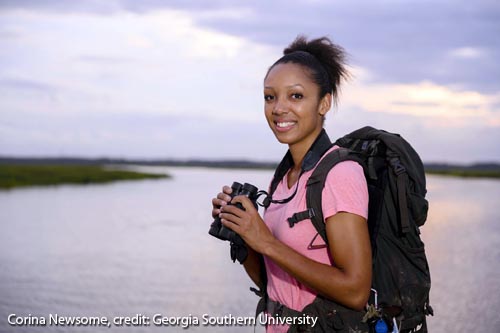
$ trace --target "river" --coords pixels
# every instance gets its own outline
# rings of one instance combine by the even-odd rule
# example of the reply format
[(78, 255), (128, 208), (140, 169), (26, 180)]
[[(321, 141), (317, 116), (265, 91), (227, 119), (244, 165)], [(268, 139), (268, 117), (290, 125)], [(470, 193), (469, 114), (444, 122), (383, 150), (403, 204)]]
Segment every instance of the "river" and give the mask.
[[(273, 173), (268, 170), (235, 170), (192, 168), (136, 167), (140, 170), (171, 173), (173, 179), (126, 181), (102, 185), (37, 187), (0, 191), (0, 332), (142, 332), (157, 331), (180, 332), (189, 331), (232, 332), (254, 332), (254, 326), (205, 325), (204, 318), (217, 319), (231, 316), (253, 318), (257, 297), (247, 290), (252, 284), (239, 264), (230, 262), (228, 244), (209, 236), (211, 199), (223, 184), (230, 184), (234, 181), (248, 182), (265, 189)], [(500, 245), (500, 181), (428, 176), (429, 219), (422, 230), (432, 277), (431, 302), (436, 315), (428, 319), (430, 332), (499, 332), (500, 318), (496, 312), (500, 307)], [(55, 314), (65, 317), (106, 317), (111, 327), (48, 325), (49, 316)], [(130, 325), (115, 322), (120, 317), (130, 317)], [(48, 319), (45, 326), (39, 323), (42, 318)], [(263, 332), (262, 326), (257, 326), (256, 332)], [(149, 317), (149, 326), (143, 321)]]

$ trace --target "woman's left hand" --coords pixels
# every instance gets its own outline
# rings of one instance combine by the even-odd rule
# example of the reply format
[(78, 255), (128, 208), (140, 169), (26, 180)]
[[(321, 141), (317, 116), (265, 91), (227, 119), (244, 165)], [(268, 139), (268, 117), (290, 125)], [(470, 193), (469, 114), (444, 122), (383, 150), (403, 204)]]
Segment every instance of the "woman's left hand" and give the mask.
[[(226, 205), (221, 208), (221, 214), (219, 215), (223, 224), (241, 236), (247, 244), (249, 246), (257, 252), (262, 253), (275, 239), (271, 232), (261, 217), (251, 201), (245, 196), (240, 195), (233, 198), (232, 205)], [(243, 206), (245, 210), (243, 210), (235, 206), (238, 202)]]

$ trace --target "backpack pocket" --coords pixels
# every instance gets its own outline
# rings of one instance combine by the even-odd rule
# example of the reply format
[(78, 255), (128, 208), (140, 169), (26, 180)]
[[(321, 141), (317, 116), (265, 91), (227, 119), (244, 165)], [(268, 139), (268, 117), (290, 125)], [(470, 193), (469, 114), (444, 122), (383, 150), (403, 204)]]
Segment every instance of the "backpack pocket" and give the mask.
[(430, 276), (428, 264), (425, 254), (424, 244), (420, 241), (418, 247), (409, 246), (406, 239), (400, 239), (393, 236), (381, 233), (378, 239), (378, 243), (379, 251), (374, 259), (373, 286), (378, 292), (379, 305), (383, 307), (401, 308), (404, 319), (414, 318), (416, 316), (420, 317), (423, 313), (428, 297), (430, 289)]
[(415, 192), (409, 192), (408, 195), (408, 207), (410, 211), (412, 218), (418, 228), (426, 222), (429, 205), (428, 202), (422, 194)]
[(320, 296), (317, 296), (314, 301), (303, 309), (302, 313), (318, 318), (316, 325), (313, 327), (308, 327), (305, 329), (292, 325), (288, 332), (309, 332), (313, 333), (326, 332), (349, 333), (353, 332), (368, 333), (369, 329), (368, 325), (362, 321), (365, 313), (365, 311), (356, 311), (343, 306), (335, 302)]

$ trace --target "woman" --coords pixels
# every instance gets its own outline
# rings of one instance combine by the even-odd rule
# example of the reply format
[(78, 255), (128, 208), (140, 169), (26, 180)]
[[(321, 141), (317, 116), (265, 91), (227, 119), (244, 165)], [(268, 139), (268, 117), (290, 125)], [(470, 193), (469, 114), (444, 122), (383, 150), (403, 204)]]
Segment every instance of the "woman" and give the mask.
[[(243, 196), (237, 196), (231, 200), (231, 188), (227, 186), (212, 201), (213, 206), (212, 215), (220, 217), (223, 225), (240, 235), (249, 247), (249, 257), (243, 264), (248, 274), (261, 290), (265, 289), (271, 304), (281, 304), (288, 308), (299, 312), (314, 301), (318, 295), (348, 308), (359, 311), (363, 309), (369, 297), (371, 281), (371, 250), (367, 224), (368, 196), (366, 181), (361, 166), (351, 161), (341, 162), (330, 171), (322, 194), (328, 246), (310, 246), (313, 242), (321, 243), (314, 226), (306, 220), (291, 227), (286, 220), (295, 213), (306, 209), (305, 193), (307, 181), (318, 160), (306, 161), (306, 155), (329, 140), (323, 129), (324, 117), (331, 108), (332, 100), (336, 102), (341, 81), (348, 76), (345, 66), (343, 50), (325, 37), (309, 41), (300, 36), (284, 51), (284, 55), (271, 66), (264, 79), (265, 115), (269, 125), (279, 142), (288, 145), (289, 150), (283, 161), (288, 160), (289, 170), (277, 185), (272, 197), (271, 205), (267, 208), (262, 218), (249, 199)], [(269, 325), (268, 332), (287, 332), (288, 326)], [(327, 152), (320, 151), (321, 155), (338, 148), (328, 146)], [(229, 204), (241, 203), (245, 210)]]

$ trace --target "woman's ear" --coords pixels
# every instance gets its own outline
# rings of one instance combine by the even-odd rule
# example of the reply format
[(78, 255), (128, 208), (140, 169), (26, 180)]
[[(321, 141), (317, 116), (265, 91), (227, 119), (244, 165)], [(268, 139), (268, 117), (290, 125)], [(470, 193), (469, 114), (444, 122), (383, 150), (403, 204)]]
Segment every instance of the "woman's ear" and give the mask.
[(330, 110), (332, 102), (332, 95), (331, 93), (327, 93), (320, 101), (319, 109), (319, 113), (321, 116), (325, 116), (328, 111)]

